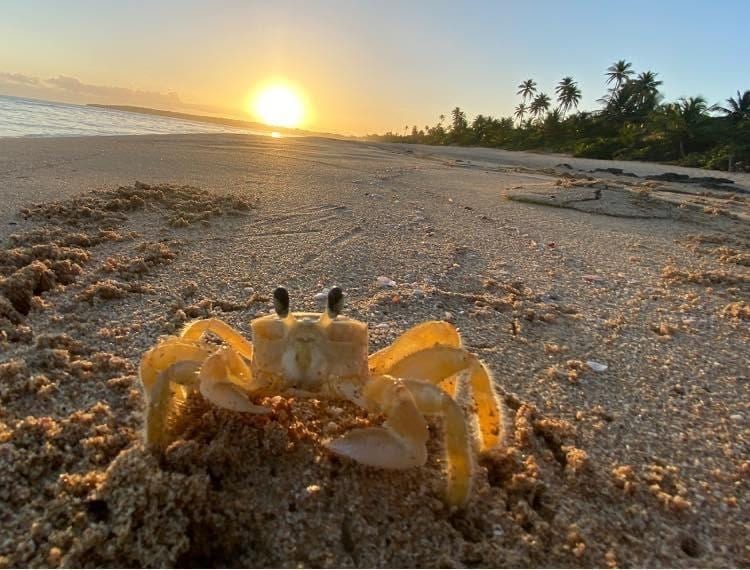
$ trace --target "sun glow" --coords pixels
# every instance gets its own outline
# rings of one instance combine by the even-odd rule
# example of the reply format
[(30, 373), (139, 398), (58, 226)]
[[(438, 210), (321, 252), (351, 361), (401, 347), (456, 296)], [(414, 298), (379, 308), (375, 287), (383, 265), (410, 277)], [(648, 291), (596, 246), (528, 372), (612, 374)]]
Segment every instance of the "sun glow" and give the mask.
[(263, 88), (256, 94), (252, 106), (253, 112), (259, 120), (268, 125), (279, 126), (290, 128), (297, 127), (301, 124), (304, 118), (304, 105), (298, 93), (290, 87), (283, 85), (271, 85)]

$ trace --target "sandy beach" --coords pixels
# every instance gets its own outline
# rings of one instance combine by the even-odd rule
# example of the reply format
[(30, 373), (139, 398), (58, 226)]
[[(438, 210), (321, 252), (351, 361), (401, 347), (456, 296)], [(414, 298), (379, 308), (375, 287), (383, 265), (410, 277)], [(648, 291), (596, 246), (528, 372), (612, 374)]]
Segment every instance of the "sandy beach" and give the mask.
[[(750, 176), (652, 164), (575, 159), (563, 156), (464, 148), (231, 135), (0, 139), (0, 527), (0, 567), (222, 566), (465, 567), (721, 567), (750, 565), (750, 355)], [(290, 290), (293, 310), (322, 310), (315, 296), (338, 284), (346, 294), (346, 314), (369, 323), (371, 351), (384, 347), (409, 327), (425, 320), (444, 319), (457, 325), (467, 347), (489, 366), (506, 409), (506, 445), (477, 457), (472, 498), (464, 510), (451, 511), (443, 504), (444, 468), (440, 422), (432, 422), (428, 464), (407, 472), (385, 472), (336, 458), (323, 448), (321, 440), (380, 420), (347, 403), (275, 398), (271, 417), (253, 417), (215, 409), (195, 396), (181, 434), (162, 459), (142, 447), (143, 398), (136, 371), (141, 354), (161, 336), (173, 334), (191, 319), (217, 316), (249, 336), (249, 320), (272, 310), (270, 293), (280, 283)], [(396, 286), (382, 287), (377, 278), (388, 277)]]

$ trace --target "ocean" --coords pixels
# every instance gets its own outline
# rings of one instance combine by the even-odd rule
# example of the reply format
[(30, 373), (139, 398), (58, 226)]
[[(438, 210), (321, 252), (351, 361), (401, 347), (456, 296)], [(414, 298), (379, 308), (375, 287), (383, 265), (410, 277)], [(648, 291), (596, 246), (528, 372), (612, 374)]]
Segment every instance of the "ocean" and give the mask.
[(105, 109), (81, 105), (53, 102), (0, 95), (0, 137), (45, 137), (68, 136), (125, 135), (154, 134), (204, 133), (232, 133), (270, 135), (270, 133), (160, 116)]

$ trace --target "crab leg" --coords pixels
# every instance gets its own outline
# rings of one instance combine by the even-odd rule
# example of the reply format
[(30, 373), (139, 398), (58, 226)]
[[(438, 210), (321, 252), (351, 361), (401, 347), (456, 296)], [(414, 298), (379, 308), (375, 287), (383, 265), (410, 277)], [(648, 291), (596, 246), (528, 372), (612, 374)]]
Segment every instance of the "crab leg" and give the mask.
[(169, 442), (170, 422), (174, 420), (175, 411), (186, 396), (188, 386), (195, 385), (197, 370), (201, 364), (211, 353), (209, 349), (195, 342), (189, 342), (172, 336), (145, 353), (140, 363), (139, 374), (147, 399), (145, 439), (147, 446), (158, 449), (164, 449)]
[(461, 343), (459, 335), (454, 326), (444, 321), (428, 321), (417, 325), (403, 333), (389, 346), (371, 355), (367, 361), (372, 375), (389, 374), (392, 366), (415, 352), (435, 346), (441, 346), (460, 347)]
[(426, 380), (436, 385), (465, 370), (470, 371), (470, 382), (474, 399), (483, 449), (489, 449), (501, 443), (503, 438), (501, 409), (493, 389), (491, 380), (487, 370), (481, 362), (465, 349), (445, 346), (437, 346), (414, 352), (391, 366), (389, 371), (390, 375), (404, 379)]
[(199, 376), (200, 391), (203, 396), (217, 406), (229, 410), (248, 413), (269, 413), (271, 409), (256, 405), (249, 400), (247, 392), (257, 388), (253, 385), (251, 370), (232, 347), (223, 347), (207, 358), (200, 369)]
[(432, 384), (415, 380), (401, 380), (385, 375), (372, 377), (362, 390), (361, 399), (367, 409), (375, 413), (383, 413), (387, 419), (383, 427), (356, 429), (342, 437), (327, 444), (328, 449), (364, 464), (391, 469), (404, 469), (424, 465), (426, 458), (426, 444), (428, 433), (424, 415), (438, 415), (444, 417), (448, 480), (447, 499), (449, 504), (456, 506), (464, 503), (470, 493), (472, 466), (468, 435), (462, 410), (451, 397), (438, 387)]
[(386, 376), (374, 376), (366, 385), (362, 394), (362, 402), (368, 410), (377, 413), (383, 413), (387, 419), (383, 427), (355, 429), (345, 435), (326, 444), (331, 451), (367, 465), (390, 469), (406, 469), (423, 465), (426, 460), (426, 442), (429, 436), (426, 421), (419, 411), (413, 395), (403, 383)]
[(448, 472), (447, 499), (448, 503), (457, 507), (465, 503), (471, 490), (472, 462), (467, 428), (462, 410), (456, 402), (440, 388), (431, 384), (414, 380), (405, 380), (404, 383), (410, 391), (416, 402), (420, 412), (427, 415), (438, 415), (444, 417), (444, 435), (446, 446), (446, 456)]
[[(438, 346), (444, 346), (458, 348), (462, 345), (459, 333), (453, 325), (444, 321), (427, 321), (413, 327), (402, 334), (389, 346), (371, 355), (367, 361), (372, 374), (390, 374), (394, 365), (408, 356), (423, 349)], [(458, 375), (452, 375), (440, 381), (440, 387), (452, 397), (455, 395), (458, 384)]]
[(145, 426), (145, 441), (147, 446), (157, 449), (164, 449), (169, 443), (169, 433), (176, 409), (185, 400), (186, 392), (184, 386), (194, 385), (196, 373), (202, 362), (191, 360), (181, 360), (171, 365), (157, 374), (148, 398)]
[[(472, 462), (467, 429), (463, 413), (459, 405), (440, 388), (430, 383), (418, 380), (401, 380), (388, 376), (382, 376), (376, 378), (365, 386), (364, 398), (379, 402), (390, 397), (389, 390), (394, 386), (403, 386), (407, 388), (415, 404), (420, 415), (437, 415), (444, 418), (446, 453), (448, 472), (447, 501), (450, 505), (457, 506), (464, 504), (469, 495), (471, 488)], [(390, 415), (388, 421), (392, 422)]]
[(151, 398), (151, 392), (158, 375), (179, 361), (195, 361), (202, 362), (212, 353), (207, 347), (192, 341), (187, 341), (174, 337), (170, 337), (145, 353), (141, 361), (139, 369), (140, 378), (145, 390), (147, 398)]
[(216, 335), (243, 357), (248, 360), (252, 360), (253, 350), (252, 346), (248, 341), (243, 338), (241, 334), (229, 325), (218, 319), (210, 318), (212, 319), (203, 319), (194, 321), (185, 326), (181, 334), (181, 339), (199, 341), (205, 332), (210, 332)]
[(199, 373), (200, 389), (203, 396), (217, 406), (239, 412), (254, 413), (268, 413), (270, 409), (252, 404), (248, 398), (247, 391), (255, 391), (258, 387), (253, 385), (252, 372), (243, 359), (251, 360), (253, 353), (252, 344), (246, 340), (233, 328), (221, 320), (212, 318), (190, 322), (181, 333), (181, 339), (197, 341), (207, 332), (211, 332), (223, 340), (228, 346), (220, 349), (206, 359)]

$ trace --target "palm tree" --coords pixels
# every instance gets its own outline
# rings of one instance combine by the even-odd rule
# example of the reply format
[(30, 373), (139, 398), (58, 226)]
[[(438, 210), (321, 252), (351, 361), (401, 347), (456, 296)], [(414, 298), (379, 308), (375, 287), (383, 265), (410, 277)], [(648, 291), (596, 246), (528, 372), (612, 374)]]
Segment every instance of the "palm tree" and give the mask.
[(688, 124), (694, 124), (705, 118), (708, 107), (705, 98), (701, 96), (696, 97), (680, 98), (678, 102), (680, 111), (682, 116)]
[(609, 89), (607, 95), (597, 99), (597, 103), (600, 103), (605, 109), (609, 109), (612, 105), (613, 101), (615, 97), (615, 94), (612, 89)]
[(442, 115), (439, 115), (439, 123), (441, 126), (446, 117), (444, 114), (440, 114)]
[(546, 94), (542, 93), (535, 97), (530, 106), (529, 109), (533, 117), (537, 118), (549, 109), (550, 103), (550, 98)]
[(525, 103), (521, 102), (515, 109), (514, 113), (514, 117), (518, 119), (521, 124), (525, 115), (528, 110)]
[(723, 112), (726, 116), (735, 121), (746, 120), (750, 120), (750, 89), (741, 94), (739, 90), (737, 93), (737, 98), (735, 99), (731, 97), (726, 100), (728, 107), (723, 107), (716, 105), (711, 109)]
[[(723, 107), (716, 105), (710, 109), (723, 112), (728, 120), (735, 124), (730, 139), (733, 150), (728, 158), (728, 171), (734, 171), (735, 153), (742, 152), (741, 147), (747, 148), (747, 144), (750, 122), (750, 89), (741, 94), (738, 89), (736, 99), (731, 97), (727, 99), (727, 107)], [(747, 155), (747, 149), (743, 152)]]
[(522, 82), (518, 86), (519, 92), (518, 90), (517, 95), (521, 95), (525, 103), (527, 98), (532, 99), (532, 98), (536, 92), (536, 83), (532, 78)]
[(563, 117), (571, 107), (577, 108), (579, 102), (581, 97), (581, 91), (572, 77), (568, 76), (561, 80), (555, 89), (559, 103), (559, 107)]
[(545, 130), (548, 134), (553, 135), (559, 128), (561, 123), (562, 115), (560, 109), (554, 109), (547, 113), (544, 119), (543, 124)]
[(486, 140), (493, 123), (492, 117), (487, 117), (479, 113), (475, 118), (471, 124), (471, 128), (474, 134), (475, 142), (480, 143), (480, 144)]
[(655, 92), (662, 83), (662, 81), (656, 79), (657, 73), (650, 71), (645, 71), (638, 75), (635, 81), (639, 86), (641, 90), (651, 92)]
[(451, 112), (452, 122), (451, 131), (454, 136), (459, 136), (463, 134), (468, 128), (468, 123), (465, 112), (463, 111), (457, 106)]
[(606, 83), (609, 84), (615, 81), (614, 89), (616, 92), (623, 83), (628, 81), (630, 76), (633, 75), (632, 64), (623, 60), (619, 60), (609, 67), (606, 74), (605, 74), (608, 78)]
[(660, 98), (658, 88), (663, 82), (656, 79), (657, 73), (650, 71), (646, 71), (639, 74), (636, 79), (627, 83), (627, 87), (631, 87), (628, 91), (637, 113), (644, 115), (655, 108)]
[(683, 98), (679, 99), (677, 103), (666, 105), (664, 111), (667, 118), (668, 130), (677, 138), (680, 156), (684, 158), (686, 154), (685, 145), (695, 139), (697, 129), (703, 124), (707, 117), (708, 106), (706, 101), (702, 96), (697, 97)]

